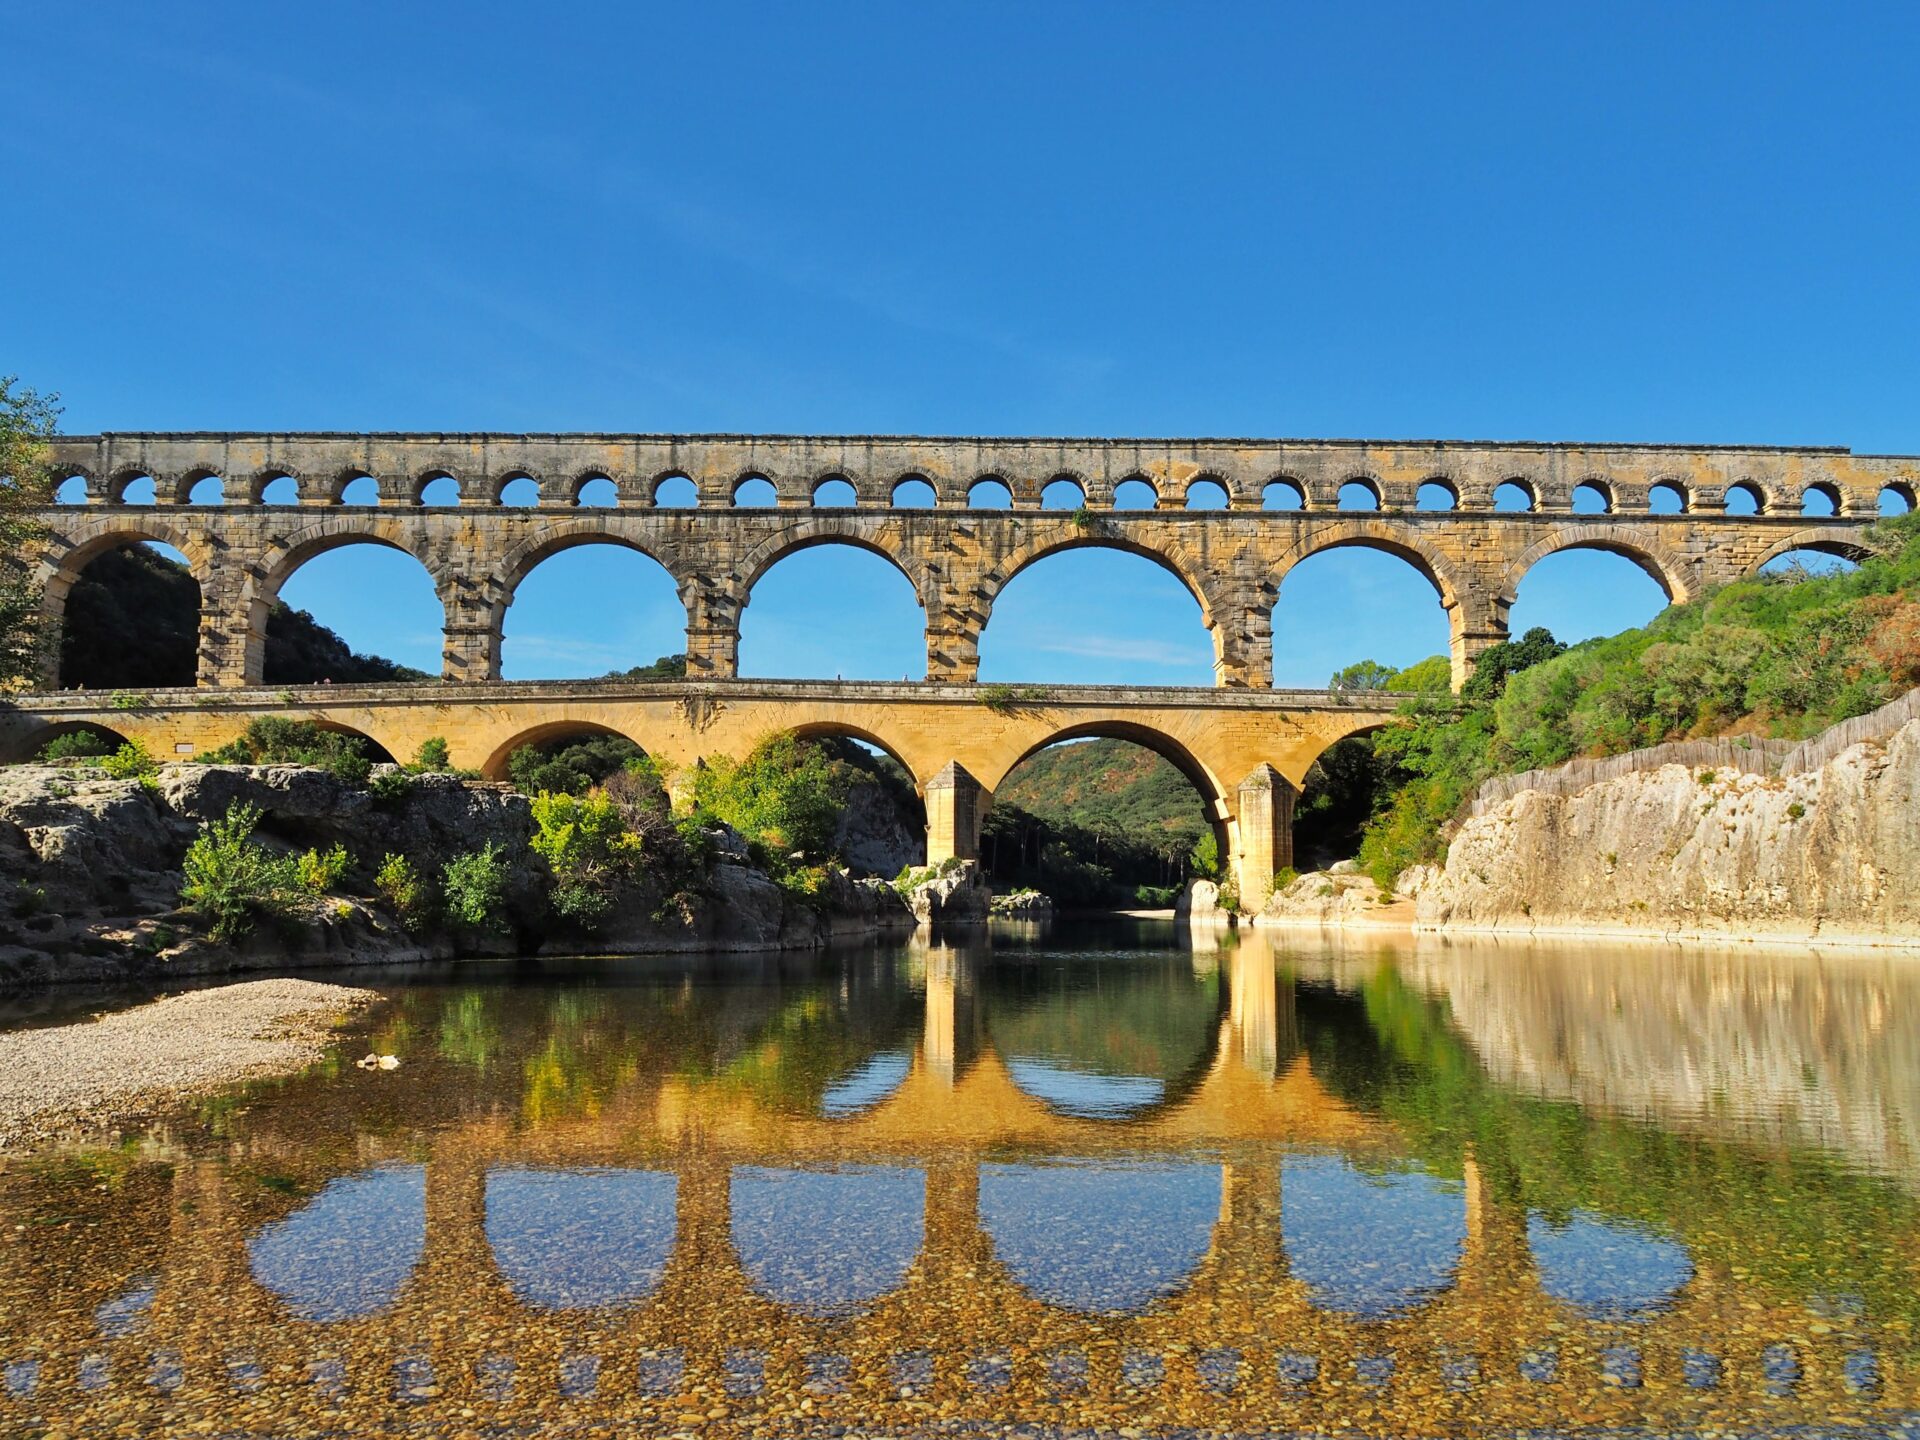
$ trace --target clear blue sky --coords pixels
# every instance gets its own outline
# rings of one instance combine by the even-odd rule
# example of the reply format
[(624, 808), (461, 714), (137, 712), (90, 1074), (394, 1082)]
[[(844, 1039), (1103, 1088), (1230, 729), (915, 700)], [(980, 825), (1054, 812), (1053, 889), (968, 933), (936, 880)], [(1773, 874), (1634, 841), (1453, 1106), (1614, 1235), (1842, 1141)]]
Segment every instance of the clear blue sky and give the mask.
[[(10, 212), (1, 231), (0, 369), (65, 395), (67, 428), (688, 430), (1431, 437), (1848, 444), (1861, 451), (1920, 452), (1920, 7), (1164, 4), (411, 5), (6, 5)], [(1211, 651), (1192, 600), (1146, 561), (1087, 551), (1045, 562), (1011, 586), (982, 644), (986, 678), (1205, 683)], [(905, 582), (871, 557), (816, 549), (771, 571), (746, 614), (747, 673), (920, 674), (919, 616)], [(536, 571), (508, 619), (510, 675), (590, 674), (680, 648), (681, 614), (663, 574), (631, 555), (595, 546)], [(1446, 625), (1430, 590), (1397, 560), (1349, 550), (1297, 571), (1275, 619), (1280, 680), (1311, 685), (1363, 655), (1403, 664), (1445, 647)], [(285, 593), (360, 646), (437, 669), (438, 618), (423, 576), (403, 557), (356, 548), (317, 560)], [(1574, 638), (1645, 620), (1661, 601), (1646, 577), (1612, 556), (1571, 555), (1532, 576), (1512, 619)]]

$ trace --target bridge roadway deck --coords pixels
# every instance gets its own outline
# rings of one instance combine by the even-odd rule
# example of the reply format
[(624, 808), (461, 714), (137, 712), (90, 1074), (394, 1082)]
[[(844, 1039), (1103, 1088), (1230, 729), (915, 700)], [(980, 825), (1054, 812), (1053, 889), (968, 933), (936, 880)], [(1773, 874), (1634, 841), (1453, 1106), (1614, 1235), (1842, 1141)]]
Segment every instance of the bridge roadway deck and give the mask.
[(363, 735), (396, 759), (408, 759), (432, 736), (447, 740), (454, 764), (500, 779), (514, 749), (583, 733), (624, 735), (669, 768), (685, 769), (710, 756), (741, 756), (767, 734), (844, 735), (878, 746), (900, 760), (927, 802), (930, 861), (977, 855), (979, 827), (994, 791), (1021, 759), (1058, 740), (1102, 736), (1136, 741), (1167, 757), (1194, 783), (1236, 864), (1245, 893), (1263, 893), (1274, 871), (1290, 863), (1293, 799), (1315, 759), (1334, 741), (1387, 724), (1404, 696), (1384, 692), (1266, 691), (1194, 687), (999, 686), (908, 682), (735, 681), (447, 683), (158, 690), (129, 694), (70, 692), (18, 696), (0, 706), (0, 759), (27, 759), (59, 731), (87, 724), (142, 743), (157, 759), (187, 759), (228, 743), (253, 720), (276, 715)]

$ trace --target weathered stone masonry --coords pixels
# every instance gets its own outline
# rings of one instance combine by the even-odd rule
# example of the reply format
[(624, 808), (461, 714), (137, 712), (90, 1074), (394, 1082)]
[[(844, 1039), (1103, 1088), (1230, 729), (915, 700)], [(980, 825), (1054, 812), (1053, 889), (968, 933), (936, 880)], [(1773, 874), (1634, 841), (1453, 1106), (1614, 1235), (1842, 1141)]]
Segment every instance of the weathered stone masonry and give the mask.
[[(1506, 637), (1508, 610), (1529, 567), (1558, 550), (1595, 547), (1628, 556), (1678, 601), (1800, 547), (1856, 557), (1885, 489), (1912, 501), (1920, 483), (1920, 458), (1856, 456), (1842, 450), (1431, 443), (639, 436), (113, 434), (59, 439), (51, 457), (58, 475), (83, 479), (89, 503), (48, 509), (49, 546), (39, 576), (56, 617), (84, 566), (103, 551), (152, 539), (185, 554), (201, 589), (199, 685), (244, 710), (262, 679), (266, 619), (284, 582), (312, 556), (355, 541), (391, 545), (417, 557), (432, 577), (445, 610), (442, 712), (451, 693), (483, 700), (499, 682), (503, 617), (522, 578), (545, 557), (573, 545), (611, 541), (650, 555), (672, 574), (686, 608), (690, 680), (727, 681), (736, 676), (741, 615), (760, 576), (781, 557), (815, 544), (849, 543), (885, 556), (906, 575), (926, 613), (928, 681), (974, 681), (980, 640), (1001, 590), (1029, 563), (1066, 548), (1107, 545), (1164, 565), (1194, 594), (1214, 642), (1217, 685), (1243, 692), (1271, 691), (1274, 605), (1293, 566), (1324, 549), (1362, 545), (1399, 555), (1427, 577), (1449, 617), (1456, 684), (1482, 650)], [(1258, 809), (1261, 841), (1235, 848), (1249, 874), (1286, 864), (1292, 791), (1305, 767), (1276, 749), (1243, 774), (1215, 774), (1210, 798), (1228, 817)], [(1147, 483), (1163, 509), (1113, 510), (1115, 490), (1129, 479)], [(1012, 509), (969, 509), (969, 493), (989, 480), (1008, 487)], [(1229, 497), (1225, 510), (1184, 510), (1189, 490), (1210, 480)], [(933, 488), (933, 509), (895, 508), (896, 489), (918, 479)], [(1078, 509), (1040, 508), (1043, 490), (1070, 480), (1085, 500)], [(675, 477), (693, 483), (694, 508), (660, 508), (659, 489)], [(1532, 498), (1529, 512), (1494, 512), (1494, 490), (1512, 481)], [(1299, 491), (1301, 509), (1263, 510), (1264, 488), (1279, 480)], [(737, 508), (740, 487), (757, 478), (772, 484), (776, 505)], [(424, 506), (422, 492), (444, 476), (459, 485), (458, 506)], [(816, 504), (821, 486), (843, 479), (858, 497), (851, 508)], [(1452, 510), (1415, 510), (1416, 493), (1430, 482), (1450, 492)], [(378, 485), (378, 505), (342, 505), (347, 486), (366, 476)], [(618, 497), (611, 508), (580, 505), (582, 488), (604, 477)], [(1369, 490), (1376, 510), (1338, 510), (1339, 491), (1352, 482)], [(505, 488), (523, 478), (539, 486), (537, 506), (502, 505)], [(187, 504), (190, 492), (208, 478), (220, 480), (224, 504)], [(125, 505), (127, 487), (142, 476), (153, 480), (156, 504)], [(1574, 514), (1573, 492), (1589, 484), (1607, 512)], [(1728, 515), (1726, 499), (1738, 488), (1753, 494), (1759, 514)], [(1678, 496), (1681, 513), (1652, 514), (1651, 495), (1662, 487)], [(290, 479), (297, 504), (264, 504), (268, 487)], [(1799, 514), (1805, 496), (1824, 496), (1832, 516)], [(956, 834), (931, 849), (967, 854), (971, 837)], [(1275, 696), (1248, 697), (1249, 713), (1270, 718)], [(925, 790), (945, 764), (913, 771)], [(978, 820), (981, 804), (940, 807)]]

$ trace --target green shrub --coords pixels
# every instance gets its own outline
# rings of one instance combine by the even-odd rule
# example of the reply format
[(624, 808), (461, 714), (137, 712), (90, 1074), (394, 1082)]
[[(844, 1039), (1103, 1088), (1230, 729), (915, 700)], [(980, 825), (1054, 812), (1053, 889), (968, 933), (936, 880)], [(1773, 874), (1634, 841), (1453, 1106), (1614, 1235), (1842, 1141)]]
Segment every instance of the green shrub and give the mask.
[(423, 741), (417, 751), (414, 768), (420, 772), (439, 773), (449, 772), (453, 769), (448, 742), (442, 737), (434, 736)]
[(1292, 885), (1299, 877), (1299, 873), (1294, 866), (1285, 866), (1275, 872), (1271, 880), (1270, 892), (1275, 892), (1283, 890)]
[(321, 894), (336, 888), (350, 867), (350, 858), (343, 845), (337, 844), (325, 853), (311, 848), (297, 858), (295, 868), (296, 877), (303, 888), (315, 894)]
[(743, 760), (716, 757), (696, 774), (695, 810), (729, 825), (754, 845), (764, 847), (770, 867), (777, 872), (797, 856), (816, 863), (830, 855), (847, 783), (819, 748), (785, 731), (762, 740)]
[(447, 915), (452, 922), (470, 929), (500, 932), (507, 928), (505, 904), (506, 863), (498, 842), (489, 842), (483, 849), (455, 857), (444, 865), (441, 878), (442, 895)]
[(414, 778), (404, 769), (396, 767), (372, 776), (368, 783), (368, 789), (376, 805), (389, 809), (397, 808), (404, 803), (414, 788)]
[(553, 907), (563, 918), (590, 929), (611, 909), (616, 889), (631, 876), (640, 852), (640, 841), (628, 827), (619, 804), (603, 791), (594, 791), (583, 797), (545, 791), (530, 802), (537, 829), (531, 847), (546, 860), (554, 878)]
[(1791, 802), (1786, 809), (1786, 814), (1789, 820), (1797, 820), (1803, 817), (1806, 812), (1805, 806), (1799, 802)]
[(101, 759), (113, 752), (113, 746), (105, 736), (91, 729), (79, 728), (55, 736), (41, 748), (38, 758), (44, 762), (53, 763), (77, 760)]
[(514, 786), (530, 796), (543, 792), (564, 793), (580, 796), (621, 769), (630, 761), (644, 756), (638, 745), (624, 737), (599, 733), (552, 746), (526, 745), (510, 753), (507, 764), (509, 777)]
[(213, 937), (228, 942), (249, 932), (259, 917), (286, 918), (298, 912), (303, 889), (292, 858), (276, 855), (250, 838), (261, 816), (257, 806), (236, 803), (221, 820), (208, 822), (187, 850), (181, 901), (209, 918)]
[(201, 754), (197, 759), (206, 764), (298, 764), (324, 768), (350, 785), (365, 785), (372, 768), (363, 737), (326, 729), (313, 722), (291, 720), (281, 717), (263, 717), (251, 721), (241, 735), (227, 745)]
[(417, 933), (429, 927), (433, 916), (432, 896), (413, 863), (402, 854), (387, 853), (375, 875), (375, 890), (395, 913), (409, 932)]
[(158, 766), (146, 749), (138, 741), (130, 741), (123, 744), (103, 761), (103, 767), (111, 777), (124, 779), (145, 779), (157, 775)]

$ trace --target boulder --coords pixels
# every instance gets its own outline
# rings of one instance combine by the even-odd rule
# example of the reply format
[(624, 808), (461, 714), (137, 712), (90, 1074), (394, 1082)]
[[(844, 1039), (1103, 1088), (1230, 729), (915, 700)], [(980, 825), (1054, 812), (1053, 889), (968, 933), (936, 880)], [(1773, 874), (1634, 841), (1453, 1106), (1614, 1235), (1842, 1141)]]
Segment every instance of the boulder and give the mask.
[(1234, 913), (1220, 905), (1220, 886), (1211, 880), (1197, 878), (1189, 881), (1175, 899), (1175, 919), (1189, 922), (1228, 923), (1234, 919)]
[(976, 861), (948, 861), (936, 870), (916, 873), (907, 898), (913, 914), (919, 922), (929, 924), (980, 924), (989, 918), (992, 892), (987, 877)]

